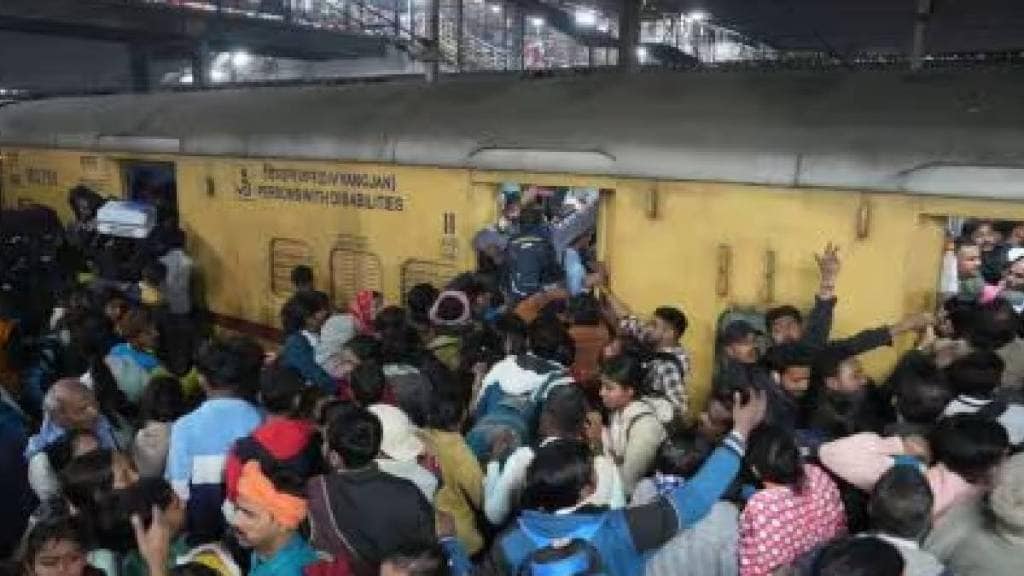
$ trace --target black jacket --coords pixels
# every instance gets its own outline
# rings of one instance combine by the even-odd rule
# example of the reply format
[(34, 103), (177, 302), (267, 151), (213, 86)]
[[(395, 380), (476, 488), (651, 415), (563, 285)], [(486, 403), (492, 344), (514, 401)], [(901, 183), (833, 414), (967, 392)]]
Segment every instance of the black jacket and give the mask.
[(354, 470), (342, 470), (314, 478), (307, 485), (311, 531), (311, 544), (318, 550), (348, 557), (354, 567), (374, 567), (389, 555), (401, 549), (432, 545), (437, 542), (434, 510), (418, 488), (410, 481), (389, 475), (372, 464), (365, 468)]

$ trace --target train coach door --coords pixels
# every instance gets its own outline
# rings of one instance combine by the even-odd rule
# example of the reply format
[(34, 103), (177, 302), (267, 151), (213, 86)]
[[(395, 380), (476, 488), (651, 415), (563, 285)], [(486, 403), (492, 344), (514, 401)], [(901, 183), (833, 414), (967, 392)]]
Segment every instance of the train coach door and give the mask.
[(174, 162), (162, 162), (126, 160), (122, 162), (122, 174), (125, 197), (129, 200), (152, 204), (156, 208), (158, 221), (169, 219), (178, 220), (177, 180)]
[(566, 275), (565, 270), (575, 270), (581, 273), (595, 271), (599, 260), (605, 253), (598, 233), (601, 222), (602, 197), (608, 196), (610, 191), (595, 186), (567, 185), (542, 179), (521, 179), (514, 180), (477, 182), (474, 187), (478, 199), (474, 203), (473, 213), (474, 221), (479, 223), (473, 235), (472, 246), (476, 259), (475, 264), (479, 270), (500, 276), (506, 259), (509, 240), (519, 232), (530, 218), (540, 215), (539, 230), (551, 240), (560, 267), (560, 281), (575, 277), (571, 273)]

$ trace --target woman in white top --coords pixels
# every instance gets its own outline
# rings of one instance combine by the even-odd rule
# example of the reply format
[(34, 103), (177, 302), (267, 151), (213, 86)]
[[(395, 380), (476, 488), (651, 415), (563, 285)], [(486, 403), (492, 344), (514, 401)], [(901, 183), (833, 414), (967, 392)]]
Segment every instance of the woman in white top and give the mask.
[(619, 467), (626, 493), (631, 494), (637, 483), (651, 471), (658, 449), (667, 436), (665, 426), (673, 417), (673, 405), (666, 399), (645, 394), (643, 366), (639, 359), (629, 354), (621, 354), (605, 361), (602, 366), (600, 396), (605, 407), (610, 413), (610, 419), (604, 435), (604, 451)]

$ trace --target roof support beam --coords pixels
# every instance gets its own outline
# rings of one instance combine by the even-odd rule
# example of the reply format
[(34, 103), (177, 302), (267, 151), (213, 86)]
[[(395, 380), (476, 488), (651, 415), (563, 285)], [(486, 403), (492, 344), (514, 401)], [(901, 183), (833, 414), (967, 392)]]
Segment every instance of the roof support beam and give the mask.
[(924, 43), (928, 25), (933, 9), (933, 4), (932, 0), (917, 0), (917, 8), (914, 28), (912, 49), (911, 54), (911, 69), (916, 71), (921, 69), (924, 52)]
[(640, 0), (623, 0), (622, 9), (619, 16), (619, 46), (618, 63), (619, 67), (626, 71), (635, 70), (638, 66), (638, 56), (637, 52), (640, 36), (640, 26), (641, 4)]

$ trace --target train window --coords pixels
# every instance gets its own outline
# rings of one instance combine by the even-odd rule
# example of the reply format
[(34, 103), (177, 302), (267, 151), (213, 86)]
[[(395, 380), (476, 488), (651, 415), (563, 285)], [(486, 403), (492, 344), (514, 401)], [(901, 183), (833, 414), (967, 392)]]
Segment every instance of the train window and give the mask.
[(371, 252), (344, 248), (336, 248), (331, 253), (330, 265), (331, 273), (331, 295), (335, 306), (344, 309), (351, 303), (357, 293), (362, 290), (382, 291), (382, 268), (379, 256)]
[(584, 251), (592, 254), (595, 246), (598, 210), (600, 202), (600, 190), (592, 187), (564, 187), (514, 183), (499, 184), (497, 192), (498, 219), (478, 236), (475, 245), (479, 259), (480, 268), (486, 270), (494, 267), (501, 257), (500, 253), (509, 237), (517, 232), (519, 225), (519, 218), (524, 208), (532, 206), (539, 207), (559, 259), (567, 248), (583, 237), (589, 241)]
[(943, 255), (939, 291), (946, 300), (955, 296), (957, 300), (965, 302), (985, 302), (999, 296), (1010, 302), (1019, 311), (1024, 310), (1024, 222), (977, 219), (967, 219), (954, 217), (947, 220), (948, 241)]
[(169, 218), (177, 219), (178, 211), (176, 179), (175, 164), (170, 162), (132, 161), (122, 161), (122, 172), (126, 199), (152, 204), (156, 207), (158, 220)]
[(403, 303), (409, 291), (415, 286), (422, 283), (430, 284), (442, 290), (457, 273), (456, 267), (447, 263), (412, 259), (408, 259), (401, 266), (401, 286)]
[(271, 290), (274, 295), (282, 297), (288, 297), (294, 292), (291, 280), (291, 272), (294, 267), (301, 265), (312, 266), (312, 251), (310, 246), (304, 241), (283, 238), (275, 238), (270, 241), (270, 264)]

